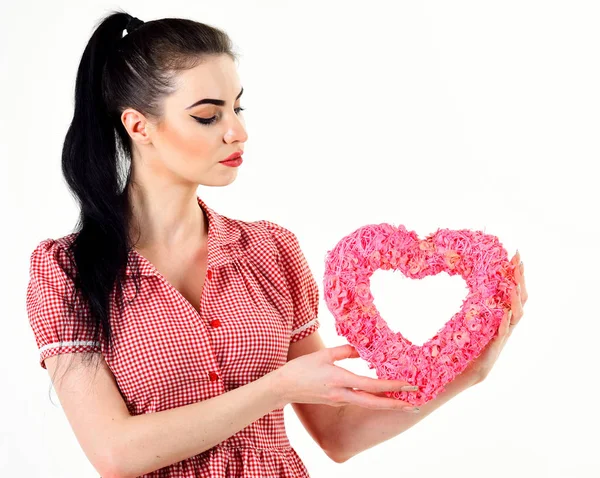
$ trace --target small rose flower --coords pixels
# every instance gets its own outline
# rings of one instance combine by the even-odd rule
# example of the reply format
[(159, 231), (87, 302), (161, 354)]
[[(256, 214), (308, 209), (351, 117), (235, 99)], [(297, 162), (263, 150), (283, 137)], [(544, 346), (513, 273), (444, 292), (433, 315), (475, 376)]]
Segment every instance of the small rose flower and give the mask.
[(470, 336), (469, 332), (463, 329), (459, 330), (453, 334), (453, 339), (457, 346), (462, 348), (466, 344), (470, 341)]
[(431, 251), (435, 250), (435, 244), (433, 243), (431, 238), (419, 242), (419, 249), (425, 251)]
[(447, 250), (444, 254), (444, 259), (448, 267), (452, 269), (455, 267), (456, 263), (460, 261), (460, 255), (455, 252), (457, 251), (451, 250)]
[(356, 299), (365, 302), (373, 299), (370, 290), (370, 284), (367, 282), (362, 282), (362, 281), (356, 284), (355, 291)]
[(417, 262), (413, 262), (410, 266), (409, 271), (411, 274), (416, 274), (422, 270), (422, 269), (427, 265), (419, 261), (415, 261)]

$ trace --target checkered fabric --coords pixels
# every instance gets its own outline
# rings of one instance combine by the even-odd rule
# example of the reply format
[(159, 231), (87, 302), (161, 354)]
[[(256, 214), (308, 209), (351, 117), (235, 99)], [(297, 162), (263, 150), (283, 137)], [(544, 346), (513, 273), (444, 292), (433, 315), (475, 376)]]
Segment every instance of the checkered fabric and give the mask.
[[(109, 353), (106, 343), (94, 341), (90, 330), (67, 313), (67, 299), (71, 297), (73, 266), (69, 260), (67, 247), (78, 233), (41, 241), (31, 254), (26, 308), (38, 348), (41, 368), (47, 357), (63, 353), (92, 352), (102, 353), (131, 414), (136, 415), (161, 411), (208, 399), (247, 384), (285, 364), (290, 344), (318, 330), (318, 287), (294, 234), (282, 226), (266, 220), (248, 222), (228, 218), (215, 212), (198, 197), (198, 202), (209, 221), (206, 277), (199, 301), (201, 313), (142, 255), (133, 248), (130, 253), (124, 287), (125, 302), (123, 308), (115, 307), (116, 287), (111, 294), (111, 323), (115, 346), (114, 353)], [(143, 476), (152, 477), (309, 477), (307, 469), (289, 442), (285, 429), (283, 409), (276, 409), (209, 450)], [(140, 287), (136, 294), (132, 276), (134, 260), (139, 267)]]

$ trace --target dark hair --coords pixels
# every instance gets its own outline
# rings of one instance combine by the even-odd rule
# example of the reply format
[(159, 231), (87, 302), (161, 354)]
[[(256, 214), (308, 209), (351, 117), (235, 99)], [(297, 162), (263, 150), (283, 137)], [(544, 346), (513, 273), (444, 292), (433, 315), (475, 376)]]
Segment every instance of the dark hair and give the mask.
[(130, 211), (128, 188), (131, 181), (131, 145), (130, 138), (120, 119), (122, 112), (130, 106), (158, 123), (163, 115), (161, 100), (167, 95), (175, 91), (173, 80), (178, 72), (195, 67), (211, 56), (227, 55), (235, 61), (239, 60), (232, 48), (232, 42), (226, 33), (209, 25), (186, 19), (166, 18), (144, 22), (133, 22), (134, 29), (123, 37), (123, 33), (132, 16), (122, 11), (113, 11), (100, 21), (85, 48), (77, 71), (73, 118), (65, 137), (62, 153), (62, 171), (68, 185), (80, 205), (80, 213), (75, 238), (69, 249), (76, 271), (74, 295), (80, 295), (92, 314), (83, 315), (76, 320), (88, 320), (97, 341), (100, 333), (112, 351), (109, 295), (117, 284), (118, 297), (122, 300), (123, 281), (131, 246), (128, 223)]

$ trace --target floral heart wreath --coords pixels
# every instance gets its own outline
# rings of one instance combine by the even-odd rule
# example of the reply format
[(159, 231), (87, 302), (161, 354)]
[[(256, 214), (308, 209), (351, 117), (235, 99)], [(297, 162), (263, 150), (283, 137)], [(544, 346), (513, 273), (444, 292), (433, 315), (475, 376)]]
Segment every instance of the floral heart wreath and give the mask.
[[(385, 224), (363, 226), (342, 239), (333, 250), (327, 252), (324, 279), (324, 296), (328, 308), (335, 318), (337, 333), (346, 337), (379, 378), (403, 380), (421, 388), (415, 392), (386, 392), (387, 396), (419, 405), (431, 400), (444, 390), (444, 386), (465, 369), (469, 362), (476, 358), (497, 332), (506, 310), (510, 309), (510, 292), (516, 285), (513, 273), (514, 269), (497, 237), (477, 231), (440, 229), (421, 241), (414, 231), (408, 231), (401, 225), (397, 227)], [(469, 291), (461, 309), (429, 340), (421, 346), (414, 345), (400, 333), (392, 332), (377, 310), (370, 289), (370, 276), (378, 269), (400, 270), (407, 278), (418, 279), (445, 271), (450, 275), (460, 274), (466, 282)]]

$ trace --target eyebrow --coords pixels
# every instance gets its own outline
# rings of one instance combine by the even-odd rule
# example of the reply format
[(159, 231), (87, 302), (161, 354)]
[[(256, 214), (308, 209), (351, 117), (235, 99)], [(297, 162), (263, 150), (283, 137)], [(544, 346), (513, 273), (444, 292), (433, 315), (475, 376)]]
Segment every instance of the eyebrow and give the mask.
[[(213, 104), (219, 106), (223, 106), (225, 105), (225, 101), (217, 99), (215, 99), (205, 98), (194, 103), (186, 108), (185, 109), (187, 110), (199, 105), (204, 104)], [(244, 91), (243, 86), (239, 93), (235, 99), (238, 100)]]

